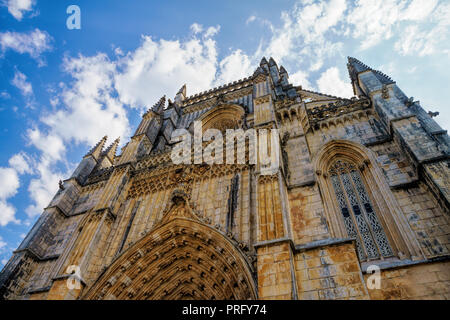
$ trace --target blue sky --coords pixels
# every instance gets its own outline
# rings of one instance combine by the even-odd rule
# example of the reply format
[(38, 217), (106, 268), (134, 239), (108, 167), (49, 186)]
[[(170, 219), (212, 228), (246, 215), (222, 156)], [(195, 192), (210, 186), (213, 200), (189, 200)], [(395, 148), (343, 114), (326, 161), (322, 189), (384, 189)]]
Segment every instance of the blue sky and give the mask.
[[(245, 77), (252, 73), (263, 56), (272, 57), (289, 72), (291, 82), (304, 88), (344, 97), (352, 97), (352, 92), (346, 68), (346, 57), (350, 55), (391, 76), (406, 95), (415, 97), (426, 110), (441, 112), (436, 120), (445, 129), (449, 129), (450, 113), (448, 105), (450, 84), (450, 5), (449, 1), (429, 0), (350, 1), (346, 0), (314, 1), (310, 0), (244, 1), (130, 1), (0, 0), (0, 267), (3, 266), (57, 190), (59, 180), (68, 178), (78, 162), (90, 147), (107, 133), (110, 143), (119, 135), (123, 145), (138, 125), (141, 114), (164, 94), (171, 98), (185, 82), (188, 95)], [(81, 11), (81, 30), (69, 30), (66, 26), (67, 6), (77, 4)]]

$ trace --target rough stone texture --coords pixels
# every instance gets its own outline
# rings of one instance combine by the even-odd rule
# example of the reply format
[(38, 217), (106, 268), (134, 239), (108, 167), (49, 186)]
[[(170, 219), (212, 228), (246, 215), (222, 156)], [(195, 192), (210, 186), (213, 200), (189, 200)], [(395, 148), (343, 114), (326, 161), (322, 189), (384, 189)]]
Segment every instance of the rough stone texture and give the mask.
[[(0, 273), (0, 297), (4, 299), (382, 299), (449, 299), (450, 199), (449, 157), (450, 141), (448, 136), (418, 103), (409, 99), (389, 77), (349, 57), (348, 70), (356, 98), (345, 99), (303, 89), (289, 83), (287, 72), (272, 59), (263, 58), (252, 76), (188, 97), (184, 85), (168, 106), (164, 96), (146, 113), (131, 139), (116, 156), (118, 139), (105, 149), (106, 136), (86, 154), (71, 177), (60, 184), (61, 188)], [(223, 164), (175, 164), (171, 159), (171, 133), (176, 129), (186, 129), (193, 134), (195, 120), (201, 120), (204, 129), (277, 129), (280, 148), (279, 166), (268, 173), (260, 163), (250, 163), (250, 142), (246, 144), (245, 163)], [(369, 289), (367, 269), (371, 264), (381, 267), (381, 289)], [(80, 281), (80, 289), (68, 289), (68, 279)], [(69, 271), (74, 265), (81, 272), (75, 276)], [(374, 258), (366, 258), (369, 250)]]
[(281, 300), (292, 299), (292, 286), (291, 259), (289, 243), (283, 242), (285, 243), (274, 244), (262, 247), (257, 250), (258, 254), (257, 258), (258, 264), (258, 282), (259, 298), (264, 299), (276, 299)]
[[(434, 263), (417, 265), (398, 269), (386, 270), (381, 270), (381, 285), (380, 289), (369, 290), (370, 298), (376, 300), (386, 300), (397, 299), (408, 300), (412, 299), (441, 300), (446, 300), (450, 299), (450, 262)], [(365, 278), (371, 276), (366, 273)]]
[(450, 253), (450, 221), (448, 213), (438, 206), (437, 202), (424, 183), (420, 183), (414, 187), (409, 187), (402, 190), (395, 190), (394, 193), (411, 228), (415, 232), (416, 238), (420, 245), (426, 257), (433, 257)]
[(295, 253), (295, 269), (299, 294), (299, 299), (306, 300), (331, 300), (354, 299), (368, 299), (367, 289), (364, 282), (362, 282), (362, 275), (353, 243), (345, 243), (326, 247), (322, 247)]
[(330, 235), (324, 213), (322, 200), (317, 186), (306, 186), (304, 187), (292, 189), (289, 194), (289, 203), (291, 212), (293, 229), (293, 236), (295, 243), (307, 243), (323, 239), (329, 238)]

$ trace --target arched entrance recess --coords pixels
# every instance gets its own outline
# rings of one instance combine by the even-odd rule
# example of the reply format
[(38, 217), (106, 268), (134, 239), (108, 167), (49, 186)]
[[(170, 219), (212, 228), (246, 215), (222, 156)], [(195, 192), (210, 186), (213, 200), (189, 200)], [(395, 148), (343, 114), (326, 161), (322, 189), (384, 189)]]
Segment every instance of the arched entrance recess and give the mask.
[(165, 299), (257, 299), (256, 288), (252, 272), (252, 267), (241, 250), (235, 245), (231, 239), (202, 221), (189, 205), (189, 200), (183, 192), (175, 191), (172, 195), (172, 200), (165, 212), (162, 219), (153, 230), (119, 256), (88, 290), (82, 299)]

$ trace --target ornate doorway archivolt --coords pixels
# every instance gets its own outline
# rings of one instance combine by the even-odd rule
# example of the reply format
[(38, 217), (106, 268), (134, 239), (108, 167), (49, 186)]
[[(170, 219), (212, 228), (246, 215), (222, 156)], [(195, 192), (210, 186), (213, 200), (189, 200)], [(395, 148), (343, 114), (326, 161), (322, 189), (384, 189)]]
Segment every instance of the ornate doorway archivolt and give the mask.
[(230, 238), (203, 222), (190, 206), (188, 198), (183, 192), (175, 191), (172, 195), (172, 200), (155, 229), (133, 245), (116, 259), (88, 290), (82, 299), (215, 299), (257, 299), (256, 288), (252, 273), (254, 268), (243, 251)]

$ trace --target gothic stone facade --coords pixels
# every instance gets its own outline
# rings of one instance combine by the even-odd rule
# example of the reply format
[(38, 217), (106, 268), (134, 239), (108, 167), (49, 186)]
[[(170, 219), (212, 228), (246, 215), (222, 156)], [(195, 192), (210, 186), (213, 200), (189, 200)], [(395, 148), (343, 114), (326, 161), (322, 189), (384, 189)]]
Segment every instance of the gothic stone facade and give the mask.
[[(84, 157), (72, 176), (60, 184), (60, 189), (0, 274), (0, 296), (5, 299), (450, 299), (450, 223), (449, 136), (416, 101), (407, 97), (389, 77), (353, 58), (348, 58), (348, 68), (355, 98), (345, 99), (306, 90), (289, 83), (288, 73), (273, 60), (263, 59), (252, 76), (187, 98), (185, 85), (167, 106), (164, 97), (146, 113), (132, 138), (117, 156), (118, 139), (105, 149), (106, 136)], [(170, 156), (173, 145), (171, 134), (177, 127), (192, 130), (194, 120), (202, 121), (203, 128), (261, 128), (278, 128), (281, 149), (279, 169), (271, 175), (262, 175), (258, 164), (174, 164)], [(371, 265), (380, 267), (380, 288), (372, 289), (370, 285)], [(79, 280), (79, 287), (67, 286), (73, 280)]]

